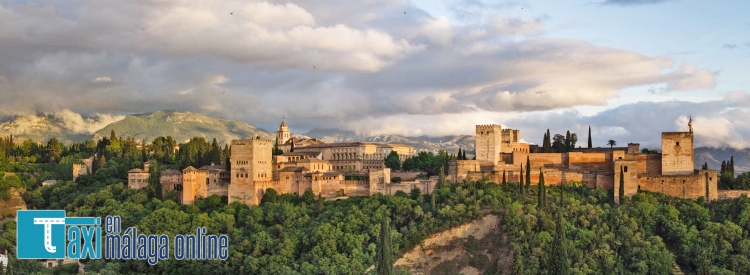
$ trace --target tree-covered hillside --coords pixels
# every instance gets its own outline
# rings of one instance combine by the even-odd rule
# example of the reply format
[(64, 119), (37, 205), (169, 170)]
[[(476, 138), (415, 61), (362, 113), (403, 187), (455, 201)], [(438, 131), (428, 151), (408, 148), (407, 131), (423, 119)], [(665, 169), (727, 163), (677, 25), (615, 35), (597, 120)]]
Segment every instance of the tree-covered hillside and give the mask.
[[(671, 274), (678, 269), (688, 274), (749, 274), (750, 268), (750, 200), (746, 198), (710, 202), (679, 199), (658, 194), (642, 193), (624, 201), (621, 205), (614, 204), (611, 191), (588, 188), (579, 183), (568, 184), (562, 188), (556, 186), (521, 188), (518, 183), (499, 184), (482, 181), (451, 183), (441, 179), (432, 196), (417, 191), (333, 201), (324, 201), (312, 193), (271, 195), (276, 193), (268, 189), (260, 206), (248, 206), (237, 203), (226, 205), (226, 198), (211, 196), (188, 206), (175, 203), (173, 194), (160, 194), (152, 183), (140, 190), (126, 189), (126, 171), (142, 164), (144, 150), (137, 150), (135, 141), (112, 135), (97, 141), (68, 145), (52, 142), (25, 150), (19, 146), (3, 147), (5, 154), (0, 160), (2, 170), (25, 175), (18, 178), (5, 178), (4, 184), (18, 185), (28, 190), (23, 196), (31, 209), (65, 209), (69, 216), (94, 216), (121, 215), (124, 227), (137, 226), (139, 233), (189, 234), (199, 227), (206, 226), (209, 234), (227, 234), (230, 239), (230, 258), (225, 261), (190, 261), (164, 260), (153, 266), (138, 260), (83, 260), (87, 271), (108, 274), (359, 274), (376, 271), (379, 233), (384, 216), (389, 220), (393, 251), (401, 253), (418, 245), (430, 235), (492, 213), (502, 217), (502, 225), (514, 254), (512, 270), (517, 274)], [(225, 157), (226, 151), (200, 137), (179, 146), (185, 154), (170, 154), (166, 152), (173, 142), (166, 138), (160, 138), (153, 143), (163, 145), (148, 149), (163, 167), (179, 167), (190, 161), (204, 162)], [(38, 184), (43, 174), (59, 176), (66, 172), (56, 170), (77, 158), (94, 153), (99, 157), (93, 174), (79, 176), (75, 182), (65, 177), (61, 183), (42, 187)], [(6, 220), (0, 233), (0, 251), (7, 249), (11, 256), (11, 266), (14, 274), (33, 274), (44, 269), (36, 260), (15, 260), (15, 222)], [(486, 275), (505, 268), (496, 264), (484, 270)], [(75, 269), (70, 266), (54, 270), (60, 275)], [(28, 159), (42, 160), (36, 164)]]

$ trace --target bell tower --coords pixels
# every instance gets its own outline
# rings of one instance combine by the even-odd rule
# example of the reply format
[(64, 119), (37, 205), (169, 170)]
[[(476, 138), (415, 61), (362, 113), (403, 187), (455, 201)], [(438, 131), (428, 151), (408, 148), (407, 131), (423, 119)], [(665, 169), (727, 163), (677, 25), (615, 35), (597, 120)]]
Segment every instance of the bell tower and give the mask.
[(285, 118), (282, 118), (282, 122), (281, 123), (278, 131), (277, 132), (277, 139), (279, 144), (283, 144), (290, 139), (290, 132), (285, 121)]

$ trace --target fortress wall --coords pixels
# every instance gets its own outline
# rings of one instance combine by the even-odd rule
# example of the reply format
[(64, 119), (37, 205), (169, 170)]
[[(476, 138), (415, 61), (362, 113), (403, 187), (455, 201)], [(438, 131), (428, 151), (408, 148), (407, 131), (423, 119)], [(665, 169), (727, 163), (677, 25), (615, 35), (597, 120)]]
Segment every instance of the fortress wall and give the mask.
[(481, 171), (480, 162), (476, 160), (450, 160), (449, 163), (449, 170), (447, 176), (448, 179), (453, 182), (461, 181), (468, 177), (469, 173), (473, 172), (477, 172)]
[(227, 196), (228, 194), (228, 184), (222, 183), (215, 183), (211, 182), (208, 186), (207, 195), (209, 196), (216, 195), (223, 196)]
[(612, 168), (612, 160), (609, 154), (603, 153), (594, 153), (572, 152), (568, 152), (568, 169), (575, 170), (591, 169), (606, 170)]
[[(390, 178), (399, 177), (403, 180), (401, 181), (408, 181), (413, 180), (422, 172), (416, 171), (418, 172), (391, 172), (390, 174), (389, 181), (390, 179)], [(448, 171), (445, 171), (445, 173), (448, 173)]]
[(386, 194), (390, 195), (394, 195), (398, 191), (402, 191), (406, 193), (410, 193), (413, 188), (415, 187), (419, 188), (422, 194), (430, 194), (434, 190), (436, 183), (435, 181), (427, 180), (416, 180), (418, 181), (403, 182), (399, 184), (390, 184), (386, 186)]
[(722, 191), (718, 191), (718, 199), (733, 199), (741, 197), (743, 195), (750, 196), (750, 191), (748, 190), (720, 190)]
[[(542, 167), (546, 169), (550, 169), (554, 168), (563, 169), (567, 168), (567, 160), (568, 162), (567, 154), (559, 153), (538, 153), (536, 154), (529, 154), (530, 162), (532, 168), (538, 167)], [(525, 169), (525, 157), (523, 161)]]
[[(349, 180), (345, 181), (337, 180), (324, 180), (322, 181), (317, 181), (313, 183), (313, 186), (319, 186), (320, 190), (320, 194), (324, 197), (336, 197), (338, 191), (343, 189), (344, 193), (348, 196), (356, 195), (357, 196), (369, 196), (370, 193), (369, 184), (367, 181), (359, 181)], [(315, 191), (316, 187), (312, 189)]]
[(639, 174), (661, 174), (662, 170), (661, 171), (662, 158), (661, 154), (635, 154), (635, 158), (637, 162), (637, 169)]
[[(613, 170), (613, 189), (615, 192), (615, 199), (619, 202), (618, 198), (622, 196), (626, 196), (630, 197), (638, 193), (638, 181), (637, 160), (615, 160)], [(625, 185), (624, 188), (624, 194), (619, 194), (620, 188), (620, 172), (622, 171), (624, 179), (623, 181)]]
[(245, 204), (250, 205), (258, 205), (260, 201), (259, 195), (254, 188), (254, 184), (250, 183), (247, 181), (243, 181), (241, 182), (235, 182), (231, 183), (228, 187), (228, 203), (235, 201)]
[(708, 195), (710, 200), (717, 199), (719, 196), (717, 187), (718, 183), (717, 172), (714, 170), (709, 170), (705, 171), (701, 171), (692, 175), (643, 175), (638, 177), (639, 186), (641, 190), (664, 193), (665, 194), (678, 197), (696, 199), (700, 197), (706, 197), (707, 193), (706, 187), (708, 187)]

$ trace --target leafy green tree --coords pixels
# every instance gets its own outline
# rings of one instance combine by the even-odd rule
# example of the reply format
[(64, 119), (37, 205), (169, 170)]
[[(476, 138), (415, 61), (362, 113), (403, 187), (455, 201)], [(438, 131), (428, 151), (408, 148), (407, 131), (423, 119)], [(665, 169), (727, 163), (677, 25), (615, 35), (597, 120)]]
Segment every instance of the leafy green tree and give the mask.
[(433, 190), (433, 191), (430, 195), (430, 209), (434, 215), (438, 213), (438, 210), (436, 204), (436, 197), (438, 193)]
[(273, 203), (277, 202), (279, 198), (279, 194), (278, 193), (275, 189), (271, 188), (267, 188), (264, 193), (261, 199), (261, 204), (269, 203)]
[(389, 219), (387, 215), (383, 215), (381, 222), (381, 227), (380, 234), (378, 238), (377, 253), (378, 260), (377, 269), (377, 275), (390, 275), (394, 274), (393, 264), (395, 263), (393, 247), (391, 236), (390, 228)]
[(59, 161), (62, 155), (63, 148), (58, 139), (53, 137), (48, 142), (46, 148), (47, 162), (52, 163)]
[(401, 169), (401, 162), (398, 153), (394, 150), (395, 151), (391, 151), (384, 161), (385, 162), (385, 166), (391, 169), (392, 170), (396, 171)]

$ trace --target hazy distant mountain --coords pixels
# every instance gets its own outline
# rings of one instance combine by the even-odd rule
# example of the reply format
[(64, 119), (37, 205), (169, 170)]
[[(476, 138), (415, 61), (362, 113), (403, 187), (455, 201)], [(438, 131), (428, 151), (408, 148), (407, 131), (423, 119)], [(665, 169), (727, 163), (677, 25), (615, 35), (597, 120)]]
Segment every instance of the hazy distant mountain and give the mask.
[(696, 168), (700, 168), (704, 163), (708, 163), (710, 169), (720, 170), (722, 160), (728, 160), (734, 155), (735, 172), (741, 172), (750, 171), (750, 149), (712, 148), (701, 147), (695, 149), (695, 164)]
[(233, 139), (250, 138), (258, 135), (267, 139), (271, 139), (273, 135), (261, 129), (247, 123), (221, 118), (211, 117), (201, 114), (184, 111), (158, 111), (156, 112), (128, 116), (117, 122), (108, 125), (95, 133), (94, 138), (98, 139), (104, 136), (109, 136), (113, 129), (118, 136), (133, 137), (137, 140), (145, 140), (149, 142), (160, 136), (172, 136), (177, 142), (182, 143), (196, 136), (202, 136), (209, 140), (216, 138), (221, 144)]
[(83, 141), (94, 138), (98, 139), (104, 136), (109, 136), (112, 129), (118, 136), (133, 137), (138, 140), (151, 141), (157, 137), (170, 135), (179, 142), (184, 142), (195, 136), (206, 137), (209, 141), (215, 137), (222, 143), (233, 139), (250, 138), (259, 135), (264, 138), (272, 139), (273, 135), (252, 125), (242, 122), (221, 118), (211, 117), (201, 114), (184, 111), (164, 111), (126, 116), (98, 115), (84, 118), (77, 114), (68, 111), (55, 114), (43, 114), (8, 117), (0, 121), (0, 135), (14, 134), (14, 141), (19, 143), (29, 138), (38, 142), (47, 142), (50, 138), (55, 137), (67, 144), (77, 141)]
[(408, 145), (413, 147), (418, 150), (432, 151), (436, 152), (440, 149), (445, 149), (450, 153), (456, 153), (459, 148), (467, 150), (467, 154), (474, 154), (475, 148), (475, 137), (467, 135), (455, 135), (439, 137), (430, 137), (426, 136), (412, 137), (407, 137), (399, 135), (389, 135), (385, 134), (369, 136), (357, 134), (351, 131), (342, 131), (334, 129), (313, 129), (306, 134), (306, 136), (319, 139), (327, 143), (336, 142), (352, 142), (356, 141), (396, 143)]
[(4, 136), (12, 134), (16, 143), (20, 143), (27, 139), (31, 139), (38, 142), (45, 142), (54, 137), (67, 144), (76, 141), (87, 140), (93, 136), (92, 132), (88, 131), (83, 125), (95, 125), (98, 123), (105, 123), (102, 127), (109, 123), (98, 117), (89, 118), (85, 121), (78, 115), (78, 121), (73, 121), (64, 115), (42, 114), (26, 115), (7, 117), (0, 124), (0, 135)]
[[(45, 142), (54, 137), (67, 144), (76, 141), (83, 141), (109, 135), (113, 129), (118, 136), (133, 137), (139, 140), (151, 141), (158, 136), (171, 136), (180, 143), (184, 142), (195, 136), (203, 136), (210, 140), (216, 137), (221, 144), (232, 139), (249, 138), (258, 135), (264, 138), (273, 140), (275, 135), (247, 123), (184, 111), (164, 111), (126, 116), (100, 115), (85, 117), (68, 111), (59, 113), (15, 116), (0, 118), (0, 135), (13, 134), (17, 144), (29, 138), (39, 142)], [(430, 137), (426, 136), (412, 137), (385, 134), (370, 136), (358, 134), (351, 131), (344, 131), (333, 129), (314, 129), (303, 135), (297, 134), (293, 135), (302, 138), (310, 137), (320, 139), (327, 143), (356, 141), (398, 143), (411, 146), (421, 151), (431, 151), (436, 152), (440, 149), (445, 149), (450, 153), (455, 153), (460, 148), (467, 150), (467, 155), (473, 155), (475, 151), (475, 137), (468, 135), (455, 135), (439, 137)], [(712, 148), (701, 147), (695, 149), (695, 165), (698, 169), (707, 161), (709, 168), (719, 170), (723, 160), (729, 160), (732, 155), (735, 159), (736, 172), (750, 171), (750, 149)]]

